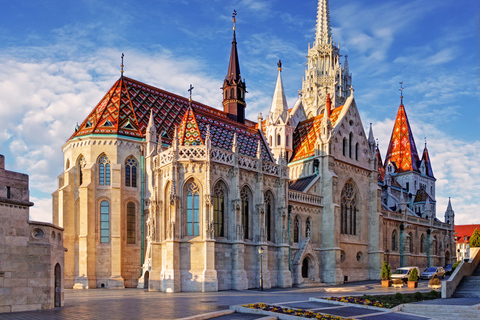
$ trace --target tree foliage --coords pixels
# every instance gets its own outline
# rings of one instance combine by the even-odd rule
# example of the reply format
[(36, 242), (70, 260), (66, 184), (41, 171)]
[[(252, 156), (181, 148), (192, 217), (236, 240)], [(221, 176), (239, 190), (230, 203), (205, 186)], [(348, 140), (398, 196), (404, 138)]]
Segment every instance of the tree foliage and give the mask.
[(478, 229), (476, 228), (473, 233), (471, 237), (470, 238), (469, 243), (470, 247), (480, 247), (480, 233)]
[(408, 281), (416, 281), (414, 282), (418, 281), (418, 279), (419, 277), (417, 268), (416, 268), (412, 269), (412, 270), (409, 275)]
[(384, 260), (381, 270), (381, 279), (384, 280), (390, 280), (391, 273), (391, 269), (389, 265)]

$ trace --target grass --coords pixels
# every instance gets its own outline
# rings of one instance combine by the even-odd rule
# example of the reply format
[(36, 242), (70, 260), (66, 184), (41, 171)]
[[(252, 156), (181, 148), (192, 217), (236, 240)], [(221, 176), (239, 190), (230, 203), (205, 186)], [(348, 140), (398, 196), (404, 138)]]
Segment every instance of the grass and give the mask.
[(441, 293), (433, 290), (428, 293), (424, 293), (418, 292), (411, 294), (406, 294), (398, 293), (391, 295), (367, 295), (351, 297), (346, 296), (344, 297), (335, 297), (325, 298), (326, 300), (330, 300), (339, 301), (357, 304), (367, 305), (380, 307), (387, 308), (392, 308), (401, 304), (416, 302), (420, 301), (431, 300), (441, 298)]

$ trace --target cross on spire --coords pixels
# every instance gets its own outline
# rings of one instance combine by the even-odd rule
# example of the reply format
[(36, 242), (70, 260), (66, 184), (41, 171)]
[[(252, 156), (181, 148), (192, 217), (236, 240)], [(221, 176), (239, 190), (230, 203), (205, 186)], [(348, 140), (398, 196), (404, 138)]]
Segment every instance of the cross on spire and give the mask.
[(121, 76), (123, 76), (124, 70), (124, 55), (122, 52), (121, 59)]
[(403, 86), (403, 82), (398, 83), (400, 84), (400, 88), (399, 90), (401, 93), (401, 103), (403, 106), (403, 90), (404, 90)]
[(232, 15), (233, 21), (233, 29), (235, 32), (236, 28), (236, 18), (237, 12), (238, 11), (234, 10)]
[(190, 94), (190, 96), (189, 100), (192, 101), (192, 92), (194, 88), (192, 85), (193, 84), (190, 84), (190, 88), (188, 90)]

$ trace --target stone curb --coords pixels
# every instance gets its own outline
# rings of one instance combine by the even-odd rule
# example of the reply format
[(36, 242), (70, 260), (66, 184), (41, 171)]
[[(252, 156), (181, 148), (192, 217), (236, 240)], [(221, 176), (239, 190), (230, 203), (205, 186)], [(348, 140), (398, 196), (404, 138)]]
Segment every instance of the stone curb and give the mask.
[(177, 319), (178, 320), (204, 320), (222, 316), (234, 313), (236, 311), (232, 310), (222, 310), (220, 311), (219, 311), (203, 314), (189, 317)]
[(390, 309), (391, 308), (384, 308), (372, 306), (343, 302), (339, 301), (329, 300), (317, 298), (309, 298), (309, 301), (313, 301), (318, 302), (327, 303), (335, 305), (341, 305), (351, 307), (356, 307), (366, 309), (374, 310), (378, 311), (391, 313), (392, 312), (399, 312), (400, 310), (404, 305), (402, 304)]
[(235, 306), (230, 306), (230, 309), (232, 309), (240, 313), (259, 314), (266, 315), (269, 317), (260, 318), (265, 320), (270, 319), (293, 320), (303, 320), (307, 318), (284, 314), (267, 311), (259, 309), (255, 309), (244, 307), (237, 305), (233, 305)]

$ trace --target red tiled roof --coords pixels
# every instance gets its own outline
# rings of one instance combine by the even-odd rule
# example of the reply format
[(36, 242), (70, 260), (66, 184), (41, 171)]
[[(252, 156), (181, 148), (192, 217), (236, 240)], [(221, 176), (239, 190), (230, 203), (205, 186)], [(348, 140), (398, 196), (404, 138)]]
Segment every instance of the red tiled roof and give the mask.
[(419, 159), (413, 136), (406, 113), (404, 106), (402, 103), (399, 107), (393, 130), (385, 161), (387, 164), (389, 160), (397, 165), (397, 172), (418, 171), (417, 162), (418, 164)]
[[(262, 157), (264, 161), (274, 162), (269, 153), (266, 146), (257, 129), (253, 126), (248, 126), (229, 119), (223, 111), (192, 101), (190, 112), (188, 99), (142, 83), (126, 77), (121, 77), (113, 86), (80, 126), (79, 130), (74, 133), (70, 139), (91, 134), (114, 134), (140, 138), (144, 138), (152, 109), (157, 133), (167, 132), (167, 137), (162, 136), (162, 142), (170, 145), (174, 134), (175, 127), (177, 127), (181, 145), (195, 145), (204, 144), (207, 126), (210, 125), (212, 146), (231, 151), (234, 133), (237, 132), (238, 149), (240, 154), (252, 157), (256, 157), (258, 141), (262, 140)], [(109, 121), (110, 126), (104, 126), (105, 121)], [(129, 122), (130, 126), (126, 127)]]
[[(315, 146), (316, 138), (320, 133), (320, 126), (323, 118), (323, 114), (317, 116), (304, 121), (299, 123), (296, 128), (294, 132), (293, 143), (294, 141), (294, 151), (291, 160), (291, 162), (308, 158), (314, 155), (314, 150)], [(334, 127), (344, 106), (340, 106), (331, 111), (330, 120)]]
[[(479, 229), (480, 231), (480, 224), (472, 224), (470, 225), (455, 225), (455, 233), (456, 243), (468, 243), (471, 235), (472, 235), (475, 229)], [(465, 241), (465, 237), (467, 237), (466, 239)]]

